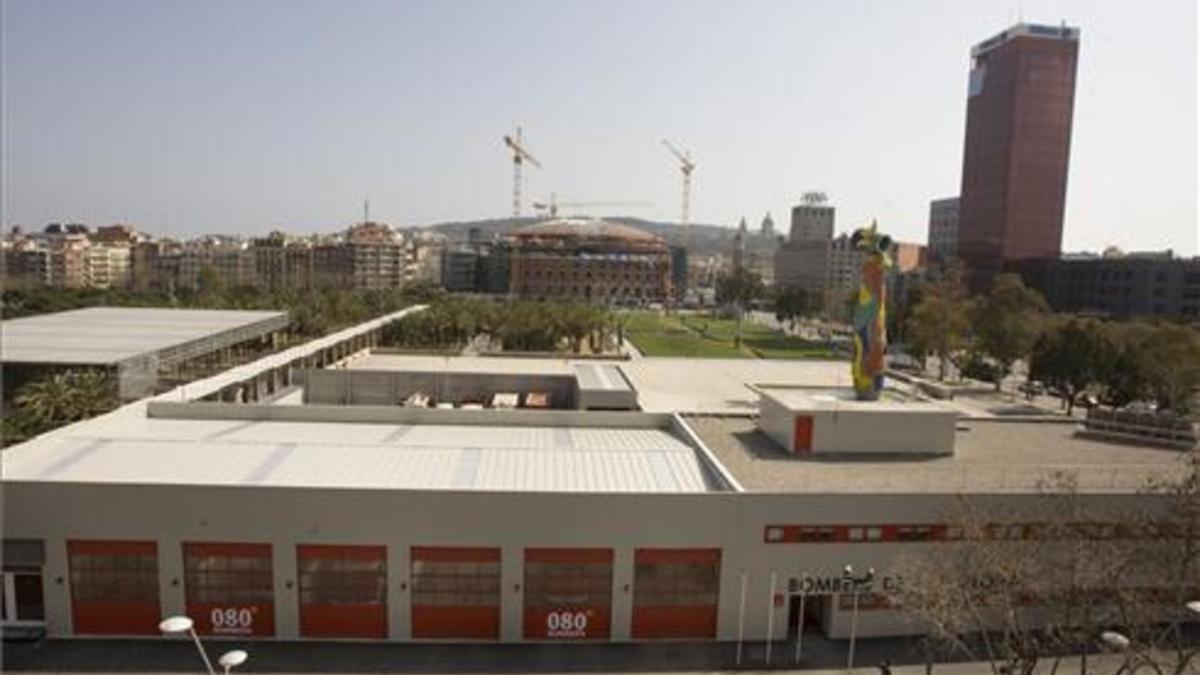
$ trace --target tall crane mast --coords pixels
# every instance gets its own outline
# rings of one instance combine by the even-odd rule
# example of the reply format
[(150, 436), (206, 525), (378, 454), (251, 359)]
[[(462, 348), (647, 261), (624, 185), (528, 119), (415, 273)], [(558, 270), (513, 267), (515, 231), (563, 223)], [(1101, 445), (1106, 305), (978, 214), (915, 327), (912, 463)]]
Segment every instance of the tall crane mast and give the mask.
[(680, 168), (682, 175), (682, 202), (681, 225), (686, 227), (689, 223), (689, 211), (691, 180), (691, 174), (696, 165), (691, 159), (690, 151), (681, 151), (667, 139), (661, 139), (664, 145), (679, 162)]
[(519, 218), (521, 214), (521, 199), (522, 165), (527, 161), (537, 168), (542, 168), (541, 163), (524, 147), (521, 127), (518, 126), (514, 135), (506, 135), (502, 138), (506, 146), (511, 150), (513, 159), (513, 218)]

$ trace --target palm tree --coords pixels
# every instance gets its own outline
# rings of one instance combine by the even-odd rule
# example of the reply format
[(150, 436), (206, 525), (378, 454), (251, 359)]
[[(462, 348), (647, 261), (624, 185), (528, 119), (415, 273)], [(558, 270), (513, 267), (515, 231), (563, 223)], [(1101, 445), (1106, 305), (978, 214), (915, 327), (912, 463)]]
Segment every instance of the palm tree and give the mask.
[(113, 381), (107, 374), (94, 370), (59, 372), (29, 383), (22, 387), (15, 399), (19, 414), (24, 415), (40, 432), (65, 424), (98, 415), (115, 407), (117, 403)]

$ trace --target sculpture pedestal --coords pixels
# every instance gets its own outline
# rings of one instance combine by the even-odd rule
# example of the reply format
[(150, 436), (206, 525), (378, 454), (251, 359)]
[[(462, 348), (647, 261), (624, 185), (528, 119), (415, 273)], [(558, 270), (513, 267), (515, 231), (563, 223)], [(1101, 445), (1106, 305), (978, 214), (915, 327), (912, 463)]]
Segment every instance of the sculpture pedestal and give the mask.
[(949, 455), (954, 453), (955, 430), (958, 413), (929, 402), (907, 399), (897, 392), (885, 389), (880, 401), (859, 401), (853, 389), (799, 387), (795, 388), (767, 388), (760, 390), (759, 428), (790, 453), (801, 455)]

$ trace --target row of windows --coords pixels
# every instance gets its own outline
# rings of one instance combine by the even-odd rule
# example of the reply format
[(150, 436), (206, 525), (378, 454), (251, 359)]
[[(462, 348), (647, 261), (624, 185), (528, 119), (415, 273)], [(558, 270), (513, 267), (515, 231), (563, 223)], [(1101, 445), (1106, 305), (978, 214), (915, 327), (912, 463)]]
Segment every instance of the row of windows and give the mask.
[(595, 280), (612, 282), (617, 281), (641, 281), (647, 283), (655, 281), (663, 275), (647, 273), (629, 273), (593, 274), (590, 270), (587, 274), (559, 272), (526, 269), (523, 276), (528, 280), (534, 280), (538, 279), (566, 281), (572, 280), (577, 281), (590, 281)]
[(273, 596), (273, 574), (272, 559), (268, 556), (194, 555), (184, 555), (186, 597), (189, 603), (219, 603), (258, 604), (271, 603)]
[(1127, 524), (1090, 522), (1086, 523), (994, 523), (968, 529), (956, 525), (934, 524), (908, 525), (784, 525), (766, 526), (763, 539), (767, 543), (848, 543), (989, 540), (993, 541), (1014, 540), (1112, 540), (1149, 539), (1178, 536), (1170, 531), (1171, 525), (1133, 527)]
[(719, 566), (714, 563), (640, 563), (635, 566), (634, 606), (708, 605), (717, 603), (720, 585)]
[[(189, 603), (265, 604), (273, 601), (272, 559), (266, 556), (210, 555), (188, 555), (184, 558), (186, 595)], [(159, 583), (156, 555), (70, 555), (71, 588), (76, 602), (157, 602)], [(297, 562), (300, 599), (305, 604), (369, 604), (386, 602), (386, 565), (384, 559), (323, 557), (301, 557)], [(412, 567), (413, 604), (421, 605), (498, 606), (501, 591), (499, 561), (447, 561), (413, 560)], [(613, 574), (611, 562), (555, 562), (529, 561), (524, 566), (526, 602), (529, 607), (572, 604), (611, 605)], [(719, 562), (640, 562), (635, 565), (634, 606), (699, 605), (715, 604), (720, 587)]]
[(500, 563), (491, 561), (439, 561), (417, 560), (412, 563), (413, 604), (420, 606), (498, 606), (500, 601)]
[(83, 602), (135, 602), (139, 601), (154, 602), (158, 600), (159, 581), (156, 570), (107, 570), (93, 568), (89, 569), (71, 569), (70, 576), (73, 600)]
[(608, 562), (587, 563), (527, 562), (525, 566), (525, 598), (527, 607), (570, 605), (606, 606), (611, 604), (612, 576), (612, 565)]

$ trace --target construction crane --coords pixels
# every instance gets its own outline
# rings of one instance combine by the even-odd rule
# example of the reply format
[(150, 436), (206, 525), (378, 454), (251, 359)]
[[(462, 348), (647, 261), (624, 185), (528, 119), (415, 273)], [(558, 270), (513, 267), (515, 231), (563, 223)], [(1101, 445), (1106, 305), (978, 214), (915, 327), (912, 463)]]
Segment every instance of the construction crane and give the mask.
[(542, 168), (541, 163), (524, 147), (521, 127), (518, 126), (514, 135), (505, 135), (503, 139), (504, 143), (512, 152), (514, 172), (513, 177), (513, 218), (519, 218), (521, 214), (521, 198), (522, 166), (526, 161), (538, 168)]
[(682, 204), (681, 225), (686, 227), (689, 222), (689, 208), (690, 196), (691, 174), (696, 165), (691, 159), (690, 155), (690, 151), (685, 152), (680, 150), (667, 139), (662, 139), (662, 143), (676, 158), (680, 163), (680, 169), (682, 173)]
[(546, 214), (551, 218), (557, 217), (559, 209), (610, 207), (641, 207), (652, 206), (651, 202), (627, 201), (569, 202), (558, 202), (556, 193), (551, 193), (550, 199), (546, 202), (534, 202), (532, 205), (535, 210)]

